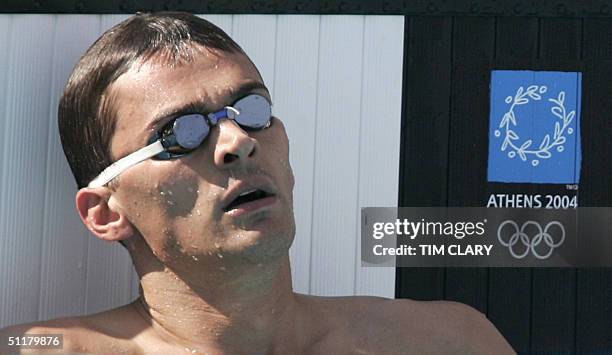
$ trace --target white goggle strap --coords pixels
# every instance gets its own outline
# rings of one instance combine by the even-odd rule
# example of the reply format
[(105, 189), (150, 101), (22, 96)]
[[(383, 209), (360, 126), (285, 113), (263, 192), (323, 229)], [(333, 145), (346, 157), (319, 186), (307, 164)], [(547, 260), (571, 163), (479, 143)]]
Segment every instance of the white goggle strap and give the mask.
[(93, 180), (88, 184), (88, 188), (95, 188), (103, 186), (130, 167), (135, 165), (164, 151), (165, 149), (160, 140), (159, 140), (143, 148), (120, 159), (108, 167)]

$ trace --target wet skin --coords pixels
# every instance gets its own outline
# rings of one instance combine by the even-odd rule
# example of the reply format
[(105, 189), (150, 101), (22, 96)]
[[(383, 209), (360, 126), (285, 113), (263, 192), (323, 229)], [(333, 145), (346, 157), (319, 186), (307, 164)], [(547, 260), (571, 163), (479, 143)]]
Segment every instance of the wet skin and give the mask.
[[(260, 131), (245, 131), (231, 121), (223, 120), (213, 129), (203, 145), (190, 154), (178, 159), (162, 161), (148, 160), (127, 170), (113, 188), (83, 189), (77, 194), (77, 204), (83, 222), (99, 238), (111, 241), (124, 240), (141, 280), (141, 297), (132, 304), (95, 315), (69, 318), (7, 328), (0, 335), (5, 336), (26, 333), (62, 333), (66, 342), (64, 350), (98, 353), (170, 354), (181, 353), (234, 354), (426, 354), (430, 353), (499, 354), (513, 353), (507, 343), (482, 314), (464, 305), (450, 302), (418, 302), (407, 300), (389, 300), (373, 297), (318, 297), (295, 294), (292, 290), (288, 251), (295, 233), (292, 203), (293, 175), (288, 160), (288, 139), (282, 122), (274, 117), (271, 127)], [(151, 134), (168, 120), (163, 118), (157, 125), (150, 125), (157, 118), (192, 101), (202, 101), (208, 106), (203, 111), (215, 111), (249, 93), (258, 93), (270, 99), (257, 70), (244, 54), (213, 53), (196, 47), (193, 61), (170, 67), (154, 61), (135, 66), (112, 85), (110, 92), (117, 115), (117, 124), (111, 147), (114, 158), (118, 159), (145, 146)], [(264, 187), (273, 193), (273, 198), (251, 209), (227, 211), (228, 193), (253, 186)], [(0, 353), (13, 351), (0, 346)]]
[[(189, 154), (173, 160), (158, 161), (150, 159), (131, 168), (121, 175), (119, 187), (111, 198), (143, 236), (153, 253), (166, 265), (182, 273), (210, 272), (211, 267), (246, 263), (255, 264), (269, 260), (270, 254), (282, 255), (291, 243), (295, 229), (292, 208), (293, 175), (288, 160), (288, 141), (282, 122), (274, 118), (270, 127), (260, 131), (245, 131), (232, 121), (224, 119), (212, 130), (201, 147)], [(201, 49), (197, 54), (194, 62), (171, 69), (150, 63), (128, 72), (115, 82), (111, 91), (116, 100), (118, 121), (111, 149), (114, 157), (120, 158), (144, 146), (152, 134), (173, 118), (162, 119), (158, 124), (150, 126), (154, 119), (192, 102), (204, 102), (208, 112), (220, 109), (249, 93), (261, 94), (271, 100), (266, 88), (242, 89), (263, 83), (256, 69), (244, 55), (217, 54)], [(267, 207), (240, 216), (224, 211), (224, 198), (229, 190), (241, 184), (264, 186), (274, 192), (274, 201)]]

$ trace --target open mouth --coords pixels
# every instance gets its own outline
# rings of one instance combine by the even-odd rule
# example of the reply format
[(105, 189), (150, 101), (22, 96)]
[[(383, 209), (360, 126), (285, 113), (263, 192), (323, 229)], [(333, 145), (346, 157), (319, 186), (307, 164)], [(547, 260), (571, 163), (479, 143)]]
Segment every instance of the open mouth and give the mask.
[(224, 209), (225, 212), (227, 212), (240, 207), (243, 205), (266, 198), (267, 197), (273, 196), (273, 194), (267, 192), (260, 189), (251, 189), (253, 190), (246, 191), (242, 193), (236, 198), (227, 206)]

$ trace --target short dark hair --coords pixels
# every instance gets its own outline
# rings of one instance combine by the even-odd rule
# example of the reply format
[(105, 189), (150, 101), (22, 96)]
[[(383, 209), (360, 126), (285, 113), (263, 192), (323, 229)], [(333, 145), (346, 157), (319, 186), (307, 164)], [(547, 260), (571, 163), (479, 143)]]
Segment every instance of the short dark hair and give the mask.
[(172, 64), (191, 60), (194, 45), (226, 52), (245, 52), (224, 31), (207, 21), (189, 13), (173, 12), (160, 12), (156, 13), (139, 13), (125, 20), (107, 31), (89, 48), (76, 65), (68, 81), (59, 103), (58, 114), (58, 125), (63, 149), (79, 188), (84, 187), (114, 160), (110, 151), (110, 142), (114, 132), (116, 119), (108, 89), (111, 84), (138, 62), (142, 63), (154, 57)]

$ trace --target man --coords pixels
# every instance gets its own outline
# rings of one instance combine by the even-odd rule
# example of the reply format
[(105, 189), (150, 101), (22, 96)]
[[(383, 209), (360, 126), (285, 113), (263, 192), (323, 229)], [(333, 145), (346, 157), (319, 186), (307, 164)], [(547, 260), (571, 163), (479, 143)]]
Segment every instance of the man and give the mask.
[(2, 331), (2, 353), (16, 351), (7, 345), (6, 337), (27, 334), (63, 334), (65, 352), (160, 354), (200, 353), (215, 354), (380, 354), (389, 353), (420, 354), (431, 353), (500, 354), (514, 352), (482, 313), (454, 302), (420, 302), (369, 297), (315, 297), (293, 293), (288, 253), (295, 231), (292, 201), (294, 179), (288, 159), (288, 142), (283, 123), (269, 111), (272, 100), (257, 69), (239, 46), (218, 28), (192, 15), (179, 13), (138, 14), (108, 31), (87, 51), (74, 70), (60, 103), (59, 120), (63, 147), (78, 184), (76, 202), (80, 217), (93, 234), (104, 240), (121, 242), (129, 251), (140, 278), (141, 297), (129, 305), (90, 316), (67, 318), (8, 328)]

